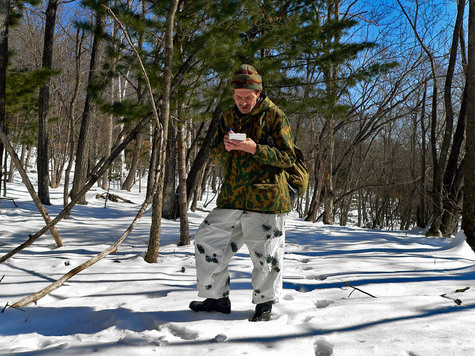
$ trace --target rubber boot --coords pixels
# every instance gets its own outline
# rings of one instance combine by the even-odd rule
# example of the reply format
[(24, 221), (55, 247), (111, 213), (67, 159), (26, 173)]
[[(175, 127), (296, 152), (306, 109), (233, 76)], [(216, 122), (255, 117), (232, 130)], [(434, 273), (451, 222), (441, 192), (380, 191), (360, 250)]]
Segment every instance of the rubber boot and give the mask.
[(250, 318), (249, 317), (249, 321), (255, 322), (258, 321), (269, 321), (271, 316), (272, 306), (274, 304), (273, 300), (268, 302), (260, 303), (256, 305), (255, 311), (254, 315)]
[(192, 301), (189, 306), (190, 309), (196, 312), (206, 311), (207, 312), (219, 312), (225, 314), (229, 314), (231, 311), (231, 303), (229, 297), (217, 299), (208, 298), (203, 301)]

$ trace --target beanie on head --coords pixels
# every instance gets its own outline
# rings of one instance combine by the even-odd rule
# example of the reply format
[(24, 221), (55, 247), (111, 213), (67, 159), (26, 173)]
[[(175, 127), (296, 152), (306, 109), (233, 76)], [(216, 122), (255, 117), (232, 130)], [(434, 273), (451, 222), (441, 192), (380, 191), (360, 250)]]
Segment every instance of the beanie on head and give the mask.
[(233, 89), (240, 89), (238, 88), (246, 89), (250, 89), (260, 91), (262, 91), (262, 78), (255, 69), (255, 68), (248, 64), (243, 64), (234, 74), (230, 84)]

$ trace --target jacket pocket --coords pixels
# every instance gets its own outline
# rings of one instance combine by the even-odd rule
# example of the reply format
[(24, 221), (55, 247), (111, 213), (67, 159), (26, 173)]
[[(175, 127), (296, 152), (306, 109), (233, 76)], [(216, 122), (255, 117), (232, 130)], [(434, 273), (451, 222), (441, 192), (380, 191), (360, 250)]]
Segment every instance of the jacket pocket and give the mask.
[(257, 184), (252, 184), (253, 192), (255, 195), (255, 200), (259, 206), (263, 207), (272, 206), (277, 202), (279, 196), (280, 190), (280, 186), (277, 184), (270, 184), (261, 183)]

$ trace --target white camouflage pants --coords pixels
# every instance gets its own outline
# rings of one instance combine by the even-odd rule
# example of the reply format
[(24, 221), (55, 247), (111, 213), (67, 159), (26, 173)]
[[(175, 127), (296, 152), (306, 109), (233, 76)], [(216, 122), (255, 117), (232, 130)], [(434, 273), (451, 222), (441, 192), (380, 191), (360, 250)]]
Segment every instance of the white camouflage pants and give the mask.
[(271, 301), (278, 302), (282, 284), (282, 278), (285, 232), (285, 214), (267, 214), (229, 209), (214, 209), (201, 224), (195, 236), (195, 254), (197, 275), (198, 295), (204, 298), (212, 298), (217, 299), (229, 296), (230, 280), (228, 265), (231, 259), (244, 244), (248, 247), (253, 266), (252, 276), (253, 294), (252, 302), (256, 304)]

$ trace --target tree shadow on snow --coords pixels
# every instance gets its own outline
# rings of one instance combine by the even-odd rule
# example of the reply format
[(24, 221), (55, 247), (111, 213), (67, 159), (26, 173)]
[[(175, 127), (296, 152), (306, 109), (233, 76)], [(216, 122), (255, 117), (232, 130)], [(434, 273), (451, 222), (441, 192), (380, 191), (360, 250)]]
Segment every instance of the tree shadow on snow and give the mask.
[(180, 310), (141, 312), (135, 311), (125, 308), (120, 308), (104, 310), (96, 310), (90, 307), (66, 307), (60, 308), (34, 307), (33, 308), (9, 309), (0, 315), (0, 336), (11, 336), (23, 334), (35, 333), (45, 336), (63, 336), (79, 334), (95, 334), (112, 327), (119, 329), (141, 332), (148, 330), (159, 330), (161, 325), (168, 323), (181, 322), (190, 322), (202, 320), (246, 320), (252, 311), (234, 311), (230, 314), (212, 313), (196, 313), (188, 309)]

